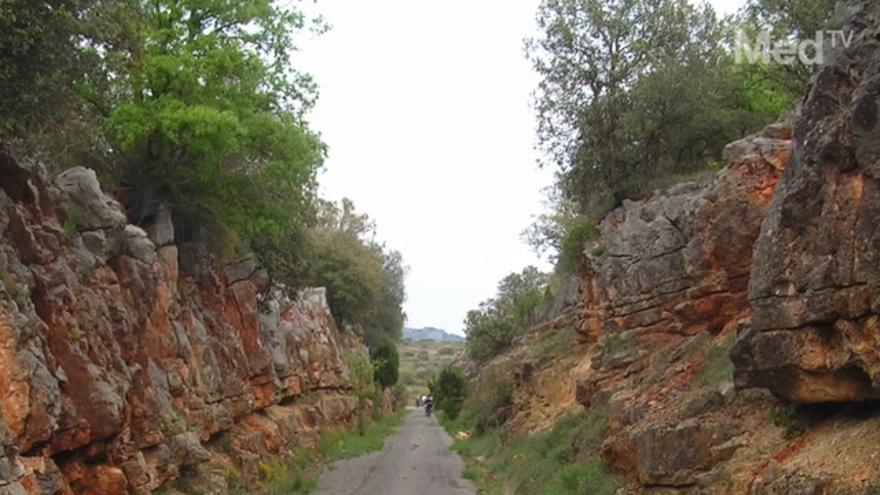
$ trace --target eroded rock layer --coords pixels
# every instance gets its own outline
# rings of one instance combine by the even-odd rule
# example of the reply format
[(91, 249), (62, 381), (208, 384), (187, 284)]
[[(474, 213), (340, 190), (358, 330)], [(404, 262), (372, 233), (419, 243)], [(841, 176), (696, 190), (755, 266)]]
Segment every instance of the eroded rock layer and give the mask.
[(220, 451), (225, 461), (249, 475), (256, 475), (257, 463), (265, 455), (281, 454), (315, 438), (316, 428), (351, 424), (359, 401), (346, 395), (349, 371), (344, 358), (347, 352), (366, 352), (358, 336), (337, 330), (321, 290), (308, 291), (295, 300), (267, 287), (267, 276), (248, 258), (217, 272), (201, 261), (199, 245), (175, 244), (175, 229), (168, 210), (160, 207), (141, 227), (129, 224), (121, 205), (103, 193), (93, 171), (77, 167), (50, 181), (39, 163), (20, 158), (7, 149), (0, 150), (0, 396), (0, 493), (144, 494), (179, 476), (182, 470), (195, 470)]

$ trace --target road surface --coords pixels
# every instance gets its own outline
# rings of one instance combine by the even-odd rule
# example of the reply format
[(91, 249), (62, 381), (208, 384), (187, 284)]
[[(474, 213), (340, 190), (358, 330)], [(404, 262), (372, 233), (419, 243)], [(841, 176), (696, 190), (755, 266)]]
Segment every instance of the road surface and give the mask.
[(407, 417), (404, 426), (387, 442), (384, 450), (358, 458), (334, 463), (320, 477), (318, 495), (475, 495), (476, 491), (472, 483), (460, 477), (465, 464), (458, 455), (450, 451), (452, 440), (442, 427), (438, 425), (434, 418), (426, 418), (422, 409), (414, 409)]

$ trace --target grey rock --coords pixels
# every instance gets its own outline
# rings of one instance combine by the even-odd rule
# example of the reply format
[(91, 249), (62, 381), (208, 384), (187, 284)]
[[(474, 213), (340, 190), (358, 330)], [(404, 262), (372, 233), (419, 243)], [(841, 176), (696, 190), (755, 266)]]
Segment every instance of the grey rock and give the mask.
[(153, 223), (146, 228), (147, 233), (154, 244), (158, 247), (162, 247), (170, 245), (174, 243), (175, 235), (175, 228), (173, 223), (171, 210), (167, 205), (163, 204), (158, 207)]
[(134, 225), (127, 225), (124, 229), (124, 240), (127, 253), (143, 263), (150, 264), (154, 263), (157, 259), (156, 248), (144, 230)]
[(773, 201), (754, 248), (754, 262), (749, 287), (753, 331), (742, 333), (732, 355), (737, 386), (767, 388), (777, 396), (803, 403), (860, 401), (880, 397), (880, 303), (880, 186), (880, 175), (877, 165), (880, 154), (880, 126), (877, 101), (880, 96), (880, 57), (875, 20), (861, 7), (850, 11), (845, 31), (853, 33), (854, 45), (849, 49), (829, 50), (825, 63), (814, 72), (810, 91), (794, 122), (795, 147), (791, 161), (775, 191)]
[(227, 266), (225, 270), (225, 274), (228, 286), (237, 282), (249, 279), (257, 270), (257, 263), (256, 258), (252, 255), (250, 255), (234, 263)]
[(59, 188), (67, 193), (76, 211), (79, 230), (108, 229), (122, 229), (126, 223), (126, 216), (123, 212), (121, 205), (103, 192), (93, 170), (80, 167), (75, 167), (65, 171), (57, 178), (56, 183)]

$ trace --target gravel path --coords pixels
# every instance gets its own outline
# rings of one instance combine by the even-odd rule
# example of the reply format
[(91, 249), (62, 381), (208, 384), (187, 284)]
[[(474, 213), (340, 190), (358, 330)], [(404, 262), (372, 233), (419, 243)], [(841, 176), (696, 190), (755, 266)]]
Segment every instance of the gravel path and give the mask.
[(358, 458), (334, 463), (320, 476), (318, 495), (475, 495), (476, 491), (472, 483), (460, 477), (464, 464), (458, 455), (450, 451), (452, 440), (434, 418), (426, 418), (421, 408), (410, 412), (403, 427), (387, 442), (384, 450)]

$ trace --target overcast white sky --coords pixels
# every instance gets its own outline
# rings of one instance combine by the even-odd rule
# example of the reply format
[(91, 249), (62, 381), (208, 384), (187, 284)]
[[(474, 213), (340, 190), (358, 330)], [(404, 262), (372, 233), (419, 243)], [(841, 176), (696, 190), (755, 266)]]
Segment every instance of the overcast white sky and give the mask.
[[(448, 0), (438, 3), (419, 0), (318, 0), (317, 9), (332, 26), (331, 32), (302, 44), (293, 64), (313, 74), (320, 88), (320, 99), (310, 119), (329, 146), (329, 158), (320, 179), (322, 194), (329, 199), (351, 198), (359, 209), (378, 221), (379, 237), (401, 252), (410, 270), (407, 281), (407, 326), (434, 326), (461, 334), (466, 312), (494, 294), (497, 281), (506, 274), (532, 264), (549, 269), (520, 239), (520, 234), (544, 208), (542, 190), (552, 182), (552, 172), (536, 168), (535, 119), (529, 105), (538, 80), (524, 56), (522, 39), (534, 33), (538, 0)], [(724, 12), (734, 11), (743, 0), (715, 0), (711, 3)]]

